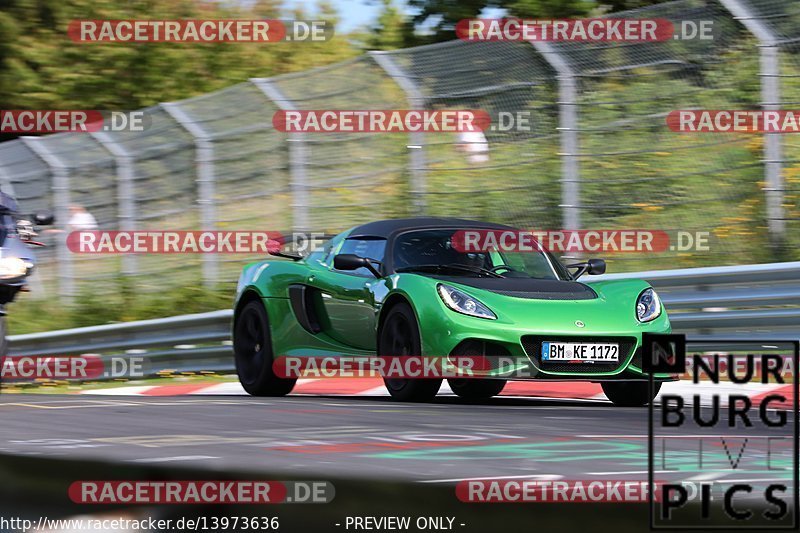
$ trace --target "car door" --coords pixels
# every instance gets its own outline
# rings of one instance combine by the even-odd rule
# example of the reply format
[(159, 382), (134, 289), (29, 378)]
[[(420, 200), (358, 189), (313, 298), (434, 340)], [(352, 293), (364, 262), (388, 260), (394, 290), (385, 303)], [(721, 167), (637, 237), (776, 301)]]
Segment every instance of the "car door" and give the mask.
[[(335, 340), (347, 346), (362, 350), (376, 350), (375, 327), (376, 316), (374, 294), (371, 286), (379, 282), (370, 271), (364, 268), (353, 271), (339, 271), (333, 268), (331, 259), (328, 271), (321, 272), (309, 279), (308, 284), (319, 291), (325, 316), (322, 321), (323, 331)], [(383, 261), (386, 243), (386, 239), (368, 238), (360, 238), (344, 240), (337, 253), (342, 254), (353, 254), (379, 261)]]

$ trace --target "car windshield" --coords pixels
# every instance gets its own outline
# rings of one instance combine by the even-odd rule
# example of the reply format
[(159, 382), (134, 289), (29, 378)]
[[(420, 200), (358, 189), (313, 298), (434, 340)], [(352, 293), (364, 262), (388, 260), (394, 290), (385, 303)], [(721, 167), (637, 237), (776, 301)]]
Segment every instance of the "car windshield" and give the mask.
[(444, 274), (456, 276), (485, 277), (523, 277), (540, 279), (569, 280), (571, 276), (564, 266), (550, 254), (543, 250), (525, 251), (497, 251), (471, 252), (460, 250), (458, 245), (454, 246), (453, 235), (462, 229), (431, 229), (410, 231), (397, 236), (394, 242), (392, 259), (395, 272), (419, 272)]

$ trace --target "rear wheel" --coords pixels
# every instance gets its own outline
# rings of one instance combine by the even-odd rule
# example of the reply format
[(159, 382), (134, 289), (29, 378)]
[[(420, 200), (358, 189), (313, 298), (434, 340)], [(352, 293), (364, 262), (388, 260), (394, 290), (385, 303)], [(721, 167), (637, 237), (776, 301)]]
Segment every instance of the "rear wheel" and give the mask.
[(237, 373), (239, 380), (246, 392), (255, 396), (283, 396), (292, 391), (297, 379), (278, 378), (273, 371), (273, 357), (267, 312), (260, 301), (251, 301), (242, 309), (237, 318), (234, 327), (233, 346)]
[[(421, 339), (417, 322), (412, 308), (407, 303), (399, 303), (390, 309), (381, 330), (378, 342), (378, 355), (383, 356), (421, 356)], [(407, 379), (385, 378), (384, 383), (391, 396), (396, 400), (414, 402), (423, 402), (432, 400), (436, 395), (441, 387), (442, 379)]]
[(497, 395), (502, 391), (506, 384), (506, 380), (482, 379), (449, 379), (448, 383), (452, 391), (458, 396), (462, 398), (474, 400), (481, 399), (487, 399)]
[(661, 387), (661, 382), (654, 383), (653, 393), (651, 397), (648, 382), (636, 381), (620, 381), (618, 382), (602, 382), (602, 388), (608, 399), (612, 401), (615, 405), (623, 407), (638, 407), (646, 405), (657, 395)]

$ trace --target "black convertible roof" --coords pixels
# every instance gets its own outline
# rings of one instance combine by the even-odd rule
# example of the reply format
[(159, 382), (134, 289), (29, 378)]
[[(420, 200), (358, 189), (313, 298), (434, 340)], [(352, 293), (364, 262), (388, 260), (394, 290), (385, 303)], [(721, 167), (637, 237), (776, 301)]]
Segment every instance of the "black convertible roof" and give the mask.
[(473, 229), (515, 229), (508, 226), (500, 224), (443, 217), (418, 217), (416, 218), (390, 219), (371, 222), (354, 228), (346, 238), (362, 238), (366, 237), (379, 238), (388, 238), (395, 233), (417, 229), (454, 228)]

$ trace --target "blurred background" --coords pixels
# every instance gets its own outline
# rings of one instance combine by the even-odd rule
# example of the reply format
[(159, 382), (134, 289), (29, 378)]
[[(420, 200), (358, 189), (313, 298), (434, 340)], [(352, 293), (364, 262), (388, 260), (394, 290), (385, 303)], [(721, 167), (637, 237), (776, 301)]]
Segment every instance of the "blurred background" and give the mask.
[[(63, 243), (75, 205), (87, 210), (101, 229), (314, 231), (333, 234), (370, 219), (433, 214), (481, 219), (540, 229), (600, 229), (633, 228), (710, 233), (709, 251), (605, 255), (611, 272), (800, 260), (798, 229), (800, 178), (800, 142), (792, 135), (678, 134), (666, 128), (665, 115), (676, 109), (790, 109), (800, 101), (800, 4), (786, 0), (497, 0), (439, 0), (318, 2), (163, 0), (8, 0), (0, 3), (0, 109), (59, 109), (144, 110), (149, 120), (146, 131), (0, 138), (0, 187), (17, 198), (24, 212), (49, 209), (57, 214), (56, 231), (41, 235), (49, 246), (39, 252), (40, 266), (32, 282), (32, 292), (12, 304), (11, 331), (17, 333), (182, 314), (229, 307), (240, 268), (253, 258), (239, 255), (83, 256), (69, 253)], [(273, 18), (327, 20), (337, 31), (328, 42), (255, 44), (73, 43), (65, 33), (71, 19)], [(488, 131), (479, 151), (469, 151), (455, 134), (284, 134), (272, 128), (272, 116), (278, 109), (403, 109), (480, 108), (496, 119), (503, 113), (529, 112), (531, 131)], [(653, 43), (571, 43), (471, 42), (455, 40), (455, 22), (478, 16), (548, 18), (602, 16), (714, 21), (714, 40)]]

